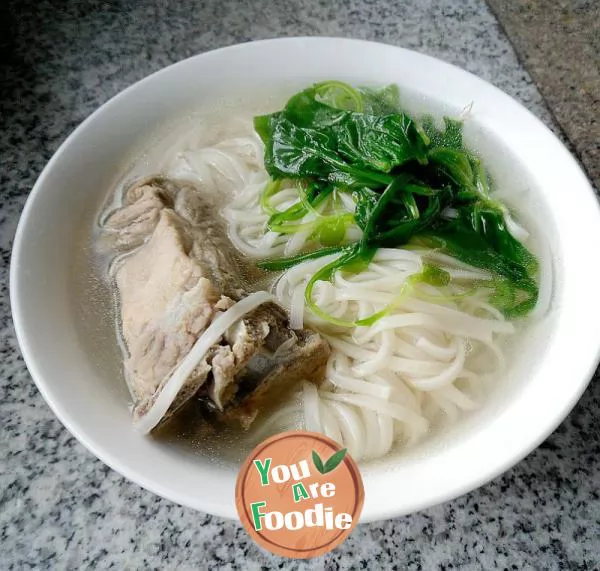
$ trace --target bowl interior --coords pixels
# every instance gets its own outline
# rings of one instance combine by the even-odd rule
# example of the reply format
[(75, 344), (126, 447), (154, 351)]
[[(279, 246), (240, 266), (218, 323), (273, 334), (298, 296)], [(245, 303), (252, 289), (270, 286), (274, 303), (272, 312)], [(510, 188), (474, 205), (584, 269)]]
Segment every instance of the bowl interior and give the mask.
[(336, 78), (356, 84), (399, 84), (408, 107), (419, 111), (431, 108), (458, 114), (467, 104), (474, 103), (464, 136), (481, 152), (500, 188), (515, 189), (512, 199), (520, 212), (548, 239), (549, 251), (541, 252), (543, 259), (554, 267), (551, 313), (522, 334), (518, 350), (512, 352), (510, 372), (479, 411), (419, 447), (363, 467), (366, 495), (362, 521), (401, 515), (458, 495), (487, 481), (520, 459), (553, 430), (579, 398), (596, 366), (600, 341), (593, 335), (600, 320), (600, 302), (594, 291), (600, 269), (589, 263), (594, 245), (600, 243), (600, 216), (593, 192), (576, 163), (555, 137), (525, 109), (494, 87), (459, 69), (420, 54), (385, 45), (349, 40), (321, 38), (276, 40), (233, 46), (186, 60), (153, 75), (118, 95), (84, 122), (60, 148), (41, 175), (27, 203), (16, 237), (11, 272), (11, 295), (16, 331), (28, 366), (45, 399), (68, 429), (99, 458), (136, 483), (177, 502), (221, 516), (235, 517), (234, 494), (236, 471), (233, 466), (143, 437), (132, 430), (126, 388), (120, 380), (120, 355), (110, 337), (110, 317), (94, 311), (94, 304), (78, 303), (82, 289), (101, 296), (99, 284), (83, 270), (89, 253), (89, 229), (107, 195), (130, 163), (132, 150), (174, 118), (237, 93), (256, 92), (268, 85), (275, 92), (290, 92), (317, 80)]

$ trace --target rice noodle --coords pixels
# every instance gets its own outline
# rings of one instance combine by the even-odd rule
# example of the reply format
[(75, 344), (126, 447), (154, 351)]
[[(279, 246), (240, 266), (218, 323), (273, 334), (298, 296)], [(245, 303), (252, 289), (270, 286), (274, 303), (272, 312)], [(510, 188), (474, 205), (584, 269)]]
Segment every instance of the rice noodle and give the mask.
[[(267, 231), (267, 224), (271, 214), (265, 211), (261, 202), (261, 194), (269, 179), (263, 167), (263, 146), (259, 137), (253, 132), (246, 137), (238, 137), (225, 140), (211, 147), (194, 147), (193, 140), (181, 140), (179, 149), (171, 149), (170, 153), (173, 158), (162, 166), (171, 176), (184, 179), (228, 193), (233, 197), (223, 210), (223, 215), (229, 223), (230, 236), (236, 248), (248, 256), (256, 259), (292, 255), (306, 248), (316, 244), (314, 234), (309, 230), (289, 234)], [(293, 224), (314, 224), (320, 216), (338, 213), (341, 204), (342, 212), (354, 212), (354, 202), (349, 195), (337, 193)], [(297, 189), (289, 183), (269, 199), (269, 207), (281, 212), (300, 201)], [(360, 240), (361, 230), (352, 224), (347, 227), (345, 241)]]
[[(402, 440), (407, 444), (417, 442), (427, 433), (431, 423), (442, 417), (449, 422), (477, 406), (478, 387), (485, 379), (502, 374), (505, 364), (501, 339), (515, 332), (514, 326), (483, 298), (470, 296), (454, 301), (445, 298), (446, 288), (427, 286), (424, 290), (428, 295), (439, 296), (440, 303), (422, 299), (415, 294), (408, 295), (384, 317), (369, 327), (341, 328), (326, 323), (305, 309), (304, 320), (323, 333), (333, 349), (326, 371), (328, 382), (318, 389), (313, 387), (304, 391), (303, 404), (306, 428), (323, 432), (347, 447), (357, 459), (376, 458), (388, 452), (396, 441)], [(337, 273), (331, 282), (319, 282), (314, 291), (316, 301), (326, 313), (350, 320), (369, 315), (382, 309), (395, 298), (408, 278), (423, 267), (423, 255), (419, 252), (394, 249), (380, 249), (367, 269), (358, 274)], [(330, 256), (301, 263), (283, 274), (274, 287), (274, 293), (281, 304), (290, 308), (303, 297), (307, 281), (318, 269), (336, 257)], [(465, 264), (453, 268), (445, 265), (446, 259), (441, 256), (437, 262), (442, 268), (460, 271), (467, 291), (471, 281), (480, 280), (482, 272)]]
[(305, 425), (308, 431), (318, 432), (322, 432), (319, 410), (319, 399), (316, 386), (306, 381), (303, 385), (303, 401)]
[(510, 212), (506, 207), (503, 208), (504, 220), (507, 228), (510, 233), (515, 239), (519, 241), (524, 242), (529, 238), (529, 232), (515, 221)]

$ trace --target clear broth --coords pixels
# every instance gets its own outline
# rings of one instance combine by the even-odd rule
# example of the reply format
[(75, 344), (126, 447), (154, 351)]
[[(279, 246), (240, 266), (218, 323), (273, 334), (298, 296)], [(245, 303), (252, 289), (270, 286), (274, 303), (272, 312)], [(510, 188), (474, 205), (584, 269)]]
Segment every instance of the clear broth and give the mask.
[[(118, 206), (124, 188), (140, 177), (158, 172), (155, 165), (161, 162), (172, 141), (187, 133), (203, 132), (202, 144), (210, 145), (229, 135), (224, 125), (230, 125), (232, 115), (247, 122), (255, 115), (279, 109), (288, 97), (298, 89), (296, 85), (276, 96), (256, 93), (243, 99), (230, 100), (187, 113), (159, 127), (126, 158), (102, 204), (91, 205), (82, 221), (81, 239), (75, 246), (75, 262), (72, 268), (71, 285), (82, 341), (86, 346), (95, 366), (112, 391), (117, 392), (125, 408), (133, 406), (123, 373), (123, 355), (118, 340), (118, 321), (114, 294), (107, 278), (109, 254), (98, 250), (99, 222), (106, 212)], [(174, 446), (184, 454), (204, 457), (220, 464), (238, 464), (259, 441), (256, 431), (245, 432), (238, 427), (203, 418), (198, 404), (192, 401), (185, 411), (152, 436), (159, 441)], [(465, 122), (465, 139), (471, 148), (477, 149), (492, 177), (496, 193), (512, 208), (516, 207), (527, 227), (530, 220), (526, 213), (545, 209), (537, 193), (531, 187), (526, 171), (515, 157), (494, 138), (476, 123), (476, 104), (470, 112), (471, 118)], [(461, 110), (435, 105), (418, 94), (403, 89), (403, 103), (406, 110), (414, 115), (431, 114), (440, 119), (444, 115), (457, 116)], [(482, 416), (495, 399), (499, 402), (505, 398), (500, 396), (514, 384), (510, 369), (507, 376), (498, 386), (488, 386), (485, 401), (477, 412), (465, 416)], [(261, 411), (256, 422), (257, 426), (284, 405), (276, 402)], [(430, 428), (430, 440), (438, 436), (446, 424), (442, 418)], [(302, 428), (301, 406), (289, 423), (290, 428)], [(510, 347), (518, 345), (520, 334), (514, 335), (507, 350), (508, 360), (515, 353)], [(532, 249), (539, 254), (539, 236), (534, 235)], [(402, 447), (398, 442), (392, 453)], [(457, 424), (465, 421), (462, 417)]]

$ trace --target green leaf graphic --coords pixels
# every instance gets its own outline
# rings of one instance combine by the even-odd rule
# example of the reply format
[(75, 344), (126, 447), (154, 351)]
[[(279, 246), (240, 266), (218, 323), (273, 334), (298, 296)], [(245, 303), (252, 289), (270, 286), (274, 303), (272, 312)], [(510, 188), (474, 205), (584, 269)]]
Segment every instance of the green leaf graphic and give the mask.
[(346, 454), (347, 450), (348, 449), (344, 448), (335, 453), (327, 460), (325, 464), (323, 473), (327, 473), (333, 471), (343, 460)]
[(312, 450), (312, 456), (313, 462), (318, 471), (322, 474), (326, 473), (325, 472), (325, 469), (322, 460), (316, 451)]

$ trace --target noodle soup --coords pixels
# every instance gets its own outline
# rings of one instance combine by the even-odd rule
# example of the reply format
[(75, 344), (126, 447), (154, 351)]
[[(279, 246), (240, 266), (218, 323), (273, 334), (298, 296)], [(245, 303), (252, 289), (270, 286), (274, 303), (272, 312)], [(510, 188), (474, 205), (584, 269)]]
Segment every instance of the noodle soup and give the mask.
[[(537, 264), (543, 241), (530, 222), (522, 219), (510, 206), (510, 190), (492, 182), (484, 170), (487, 165), (462, 138), (462, 122), (469, 130), (469, 110), (456, 120), (434, 120), (414, 109), (424, 106), (414, 95), (397, 101), (394, 90), (357, 90), (339, 82), (329, 82), (316, 101), (344, 114), (337, 122), (356, 120), (359, 104), (372, 106), (366, 117), (406, 117), (416, 151), (387, 170), (363, 169), (358, 180), (327, 178), (312, 168), (294, 178), (293, 171), (274, 176), (265, 166), (272, 158), (274, 144), (259, 135), (255, 116), (285, 106), (285, 99), (224, 106), (195, 114), (159, 133), (134, 162), (104, 208), (94, 234), (98, 273), (119, 298), (114, 268), (121, 260), (105, 236), (112, 216), (123, 208), (133, 184), (154, 172), (210, 199), (210, 213), (225, 228), (232, 250), (242, 260), (238, 268), (247, 296), (265, 291), (288, 313), (290, 329), (316, 332), (331, 348), (321, 378), (310, 378), (262, 402), (248, 425), (232, 424), (200, 389), (170, 421), (159, 427), (160, 414), (149, 430), (165, 441), (191, 446), (194, 453), (238, 462), (254, 444), (277, 431), (303, 429), (322, 432), (345, 446), (360, 461), (381, 458), (394, 448), (406, 449), (448, 429), (467, 414), (484, 406), (487, 396), (510, 377), (506, 355), (523, 325), (546, 314), (550, 296), (551, 274), (543, 255)], [(407, 179), (400, 195), (412, 194), (411, 202), (390, 202), (385, 211), (413, 210), (417, 218), (429, 215), (429, 199), (447, 191), (449, 198), (441, 199), (433, 232), (428, 226), (396, 243), (381, 240), (364, 256), (352, 255), (352, 247), (363, 242), (369, 226), (360, 220), (369, 200), (377, 202), (402, 175)], [(449, 246), (459, 242), (453, 233), (465, 207), (474, 205), (491, 218), (481, 217), (482, 224), (497, 221), (501, 237), (522, 258), (504, 258), (502, 248), (493, 249), (494, 263)], [(448, 170), (461, 161), (473, 181), (475, 198), (452, 199), (457, 174)], [(130, 352), (123, 338), (123, 316), (118, 302), (114, 307), (117, 334), (125, 359)], [(154, 228), (124, 253), (124, 259), (149, 242)], [(434, 173), (424, 169), (445, 152), (447, 156)], [(391, 217), (384, 222), (401, 227), (411, 220)], [(175, 199), (159, 207), (175, 210)], [(177, 376), (177, 363), (171, 367), (169, 380)]]

